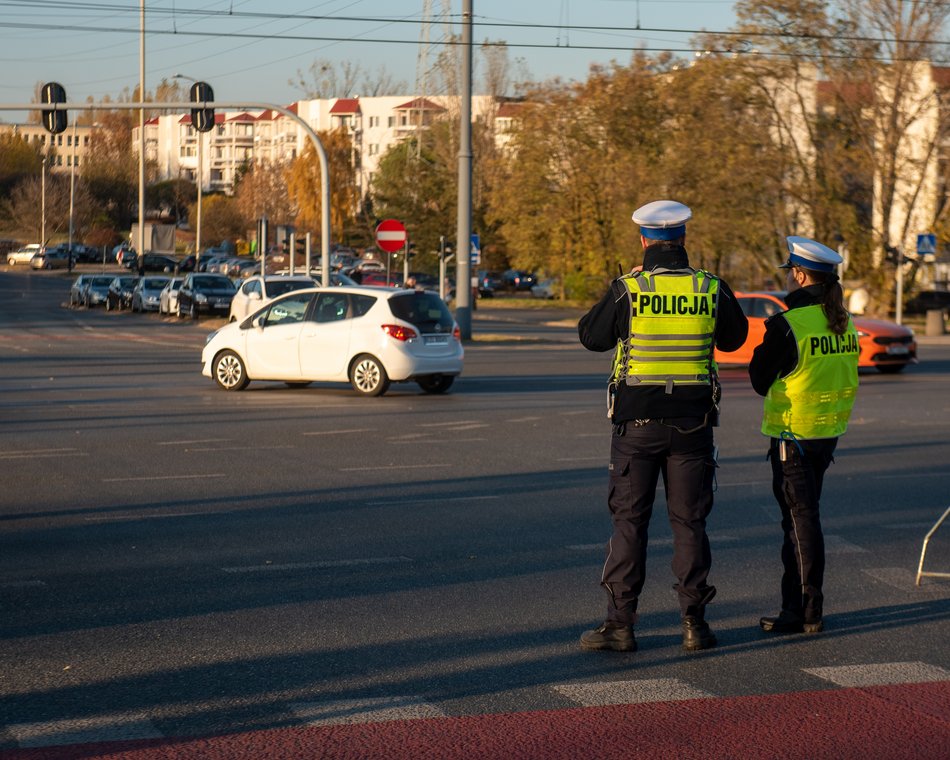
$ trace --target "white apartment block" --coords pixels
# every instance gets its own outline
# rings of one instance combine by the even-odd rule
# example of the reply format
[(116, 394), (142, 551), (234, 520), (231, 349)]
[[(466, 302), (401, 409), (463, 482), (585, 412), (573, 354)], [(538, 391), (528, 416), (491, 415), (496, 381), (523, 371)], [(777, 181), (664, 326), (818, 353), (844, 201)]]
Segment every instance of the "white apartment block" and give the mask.
[(72, 124), (62, 133), (53, 136), (42, 125), (22, 124), (0, 124), (0, 134), (12, 134), (18, 136), (25, 141), (39, 146), (42, 153), (48, 157), (47, 166), (52, 173), (69, 172), (75, 165), (80, 171), (89, 152), (90, 137), (95, 127)]
[[(198, 176), (199, 140), (201, 151), (201, 183), (204, 190), (230, 192), (240, 168), (247, 163), (285, 161), (301, 156), (309, 137), (300, 124), (280, 112), (263, 110), (238, 112), (216, 112), (214, 130), (200, 134), (192, 128), (190, 114), (178, 114), (155, 117), (145, 124), (145, 156), (157, 165), (160, 179), (184, 178), (195, 182)], [(410, 137), (442, 116), (459, 110), (458, 97), (383, 96), (379, 97), (304, 100), (287, 107), (316, 132), (347, 128), (353, 143), (353, 167), (361, 196), (369, 189), (381, 158), (391, 146)], [(473, 120), (492, 118), (501, 140), (510, 128), (514, 104), (499, 104), (490, 96), (475, 96), (472, 105)], [(137, 126), (133, 131), (133, 148), (138, 151), (140, 139)]]

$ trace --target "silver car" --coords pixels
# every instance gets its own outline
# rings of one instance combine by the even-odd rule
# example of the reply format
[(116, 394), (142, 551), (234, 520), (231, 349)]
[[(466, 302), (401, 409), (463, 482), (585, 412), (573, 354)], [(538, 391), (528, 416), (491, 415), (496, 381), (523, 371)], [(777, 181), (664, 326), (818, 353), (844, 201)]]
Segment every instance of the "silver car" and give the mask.
[(158, 311), (160, 307), (160, 296), (171, 278), (159, 276), (148, 276), (140, 279), (132, 293), (131, 306), (132, 312), (143, 311)]
[(183, 277), (176, 277), (170, 279), (160, 293), (159, 302), (159, 310), (160, 314), (177, 315), (178, 298), (178, 294), (184, 279)]

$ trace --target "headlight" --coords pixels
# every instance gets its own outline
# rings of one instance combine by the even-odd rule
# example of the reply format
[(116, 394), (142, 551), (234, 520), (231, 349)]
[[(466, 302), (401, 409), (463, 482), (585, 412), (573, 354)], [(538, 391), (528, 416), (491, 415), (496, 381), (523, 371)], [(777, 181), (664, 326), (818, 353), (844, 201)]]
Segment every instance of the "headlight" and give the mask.
[(195, 301), (198, 303), (207, 303), (208, 299), (206, 295), (202, 293), (196, 293), (195, 296)]

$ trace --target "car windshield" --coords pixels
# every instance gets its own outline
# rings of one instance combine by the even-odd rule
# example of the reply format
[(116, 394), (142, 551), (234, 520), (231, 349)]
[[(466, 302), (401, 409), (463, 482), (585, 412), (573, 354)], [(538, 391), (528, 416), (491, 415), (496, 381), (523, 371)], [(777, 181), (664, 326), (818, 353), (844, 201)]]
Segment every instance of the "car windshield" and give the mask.
[(266, 287), (267, 293), (269, 297), (276, 297), (293, 291), (315, 286), (312, 281), (297, 281), (289, 280), (287, 281), (281, 280), (275, 281), (266, 281)]
[(143, 289), (156, 289), (158, 290), (163, 289), (168, 282), (168, 278), (151, 278), (143, 281), (142, 286)]
[(196, 278), (193, 282), (193, 289), (199, 292), (206, 292), (216, 290), (234, 290), (233, 283), (226, 277), (222, 276), (220, 277), (210, 277)]
[(91, 284), (94, 286), (105, 287), (109, 287), (114, 278), (106, 276), (98, 276), (93, 278)]
[(389, 299), (390, 307), (393, 315), (414, 325), (423, 333), (441, 332), (446, 333), (451, 332), (453, 327), (453, 317), (444, 302), (434, 293), (419, 291), (399, 294)]

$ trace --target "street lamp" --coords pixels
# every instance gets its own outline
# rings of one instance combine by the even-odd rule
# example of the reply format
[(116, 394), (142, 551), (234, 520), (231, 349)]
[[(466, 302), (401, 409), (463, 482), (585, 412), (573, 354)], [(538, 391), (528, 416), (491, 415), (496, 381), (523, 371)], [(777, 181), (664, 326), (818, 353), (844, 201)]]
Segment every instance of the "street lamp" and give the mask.
[[(197, 199), (196, 222), (195, 263), (195, 271), (197, 271), (200, 256), (201, 246), (201, 231), (203, 168), (203, 134), (198, 130), (192, 119), (192, 129), (196, 136), (197, 144)], [(171, 78), (176, 79), (184, 79), (194, 83), (199, 81), (183, 74), (177, 73)]]
[(42, 157), (41, 186), (41, 234), (40, 245), (45, 247), (46, 235), (46, 176), (47, 156)]

